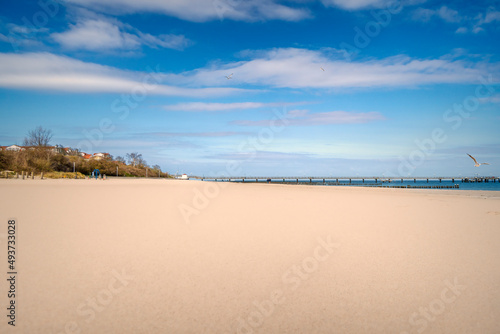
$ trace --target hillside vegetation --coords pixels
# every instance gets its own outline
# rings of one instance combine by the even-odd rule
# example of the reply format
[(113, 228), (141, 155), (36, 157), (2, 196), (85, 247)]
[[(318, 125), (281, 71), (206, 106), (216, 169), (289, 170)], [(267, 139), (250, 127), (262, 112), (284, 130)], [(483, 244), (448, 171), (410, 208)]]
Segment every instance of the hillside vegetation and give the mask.
[(100, 173), (110, 176), (146, 177), (146, 170), (149, 177), (171, 177), (168, 173), (161, 172), (159, 166), (149, 167), (142, 160), (138, 163), (134, 161), (128, 164), (123, 161), (115, 161), (110, 157), (99, 160), (95, 159), (86, 159), (78, 155), (67, 155), (60, 153), (55, 153), (49, 149), (42, 147), (25, 150), (17, 152), (4, 150), (0, 151), (0, 171), (7, 170), (20, 173), (25, 172), (38, 174), (44, 171), (44, 174), (52, 172), (73, 172), (73, 166), (76, 172), (86, 175), (90, 175), (94, 169), (99, 169)]

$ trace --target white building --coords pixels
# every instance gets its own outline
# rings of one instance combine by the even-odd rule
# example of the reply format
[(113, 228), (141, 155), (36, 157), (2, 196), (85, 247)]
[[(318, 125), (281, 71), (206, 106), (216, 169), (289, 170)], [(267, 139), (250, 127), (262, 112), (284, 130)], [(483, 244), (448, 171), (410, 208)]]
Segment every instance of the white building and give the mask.
[(14, 151), (18, 152), (23, 150), (26, 149), (22, 147), (17, 145), (13, 145), (6, 147), (6, 150), (10, 151)]
[(95, 160), (99, 160), (110, 157), (110, 154), (108, 153), (95, 153), (94, 152), (93, 157)]

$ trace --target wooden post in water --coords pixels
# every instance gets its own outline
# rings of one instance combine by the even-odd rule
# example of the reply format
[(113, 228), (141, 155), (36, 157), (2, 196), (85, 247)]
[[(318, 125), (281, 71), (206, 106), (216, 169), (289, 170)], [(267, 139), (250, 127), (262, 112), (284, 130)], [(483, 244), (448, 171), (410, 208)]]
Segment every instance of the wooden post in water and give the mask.
[(22, 172), (22, 177), (23, 181), (25, 179), (25, 175), (23, 170)]
[(34, 179), (34, 174), (32, 170), (31, 173), (31, 178)]

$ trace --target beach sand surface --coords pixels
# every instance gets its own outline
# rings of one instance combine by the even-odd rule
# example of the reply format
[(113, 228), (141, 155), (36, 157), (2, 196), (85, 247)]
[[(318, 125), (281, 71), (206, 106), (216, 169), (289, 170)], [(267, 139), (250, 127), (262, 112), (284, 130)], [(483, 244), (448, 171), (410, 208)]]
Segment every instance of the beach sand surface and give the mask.
[[(500, 194), (493, 192), (422, 190), (223, 183), (194, 181), (141, 179), (75, 180), (15, 180), (0, 180), (0, 256), (1, 266), (0, 297), (1, 333), (289, 333), (500, 333)], [(16, 327), (8, 325), (7, 225), (9, 219), (16, 219)]]

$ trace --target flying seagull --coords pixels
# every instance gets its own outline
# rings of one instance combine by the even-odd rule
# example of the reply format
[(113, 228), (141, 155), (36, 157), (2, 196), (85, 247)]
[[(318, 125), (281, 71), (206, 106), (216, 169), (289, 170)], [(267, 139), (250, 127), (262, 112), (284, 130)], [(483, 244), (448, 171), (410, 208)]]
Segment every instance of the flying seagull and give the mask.
[(226, 76), (225, 75), (226, 79), (230, 80), (228, 79), (232, 79), (232, 77), (233, 73), (229, 74), (231, 75)]
[(320, 67), (322, 71), (325, 71), (323, 67)]
[(478, 163), (477, 161), (474, 157), (467, 153), (467, 155), (473, 159), (475, 163), (475, 167), (479, 167), (481, 165), (489, 165), (489, 163)]

